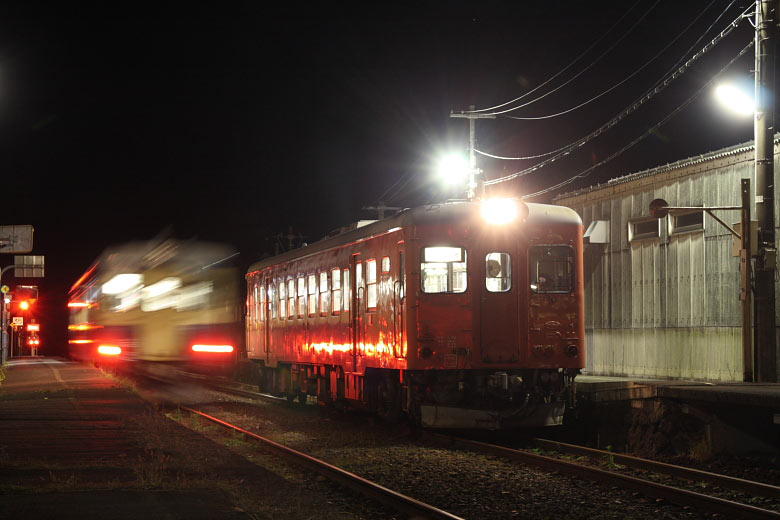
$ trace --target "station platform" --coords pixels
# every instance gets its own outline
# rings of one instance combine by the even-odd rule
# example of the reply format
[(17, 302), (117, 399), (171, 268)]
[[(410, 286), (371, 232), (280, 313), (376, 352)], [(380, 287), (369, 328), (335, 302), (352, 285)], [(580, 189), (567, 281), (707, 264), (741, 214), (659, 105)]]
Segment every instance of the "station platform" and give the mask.
[[(615, 439), (614, 430), (622, 429), (631, 433), (644, 432), (646, 443), (661, 444), (658, 433), (662, 431), (671, 439), (683, 430), (694, 431), (699, 427), (713, 451), (733, 454), (764, 453), (780, 453), (780, 383), (711, 382), (613, 377), (583, 374), (577, 376), (575, 383), (580, 416), (599, 430), (601, 437)], [(622, 439), (616, 442), (632, 442)]]
[(576, 379), (577, 392), (587, 396), (591, 401), (598, 402), (657, 398), (676, 399), (706, 403), (729, 405), (754, 406), (763, 408), (776, 409), (776, 418), (780, 422), (780, 383), (709, 382), (693, 381), (646, 379), (585, 375), (579, 375)]
[[(0, 518), (116, 519), (161, 518), (180, 519), (249, 518), (233, 506), (229, 498), (220, 490), (199, 488), (195, 478), (192, 485), (170, 486), (159, 485), (167, 474), (181, 470), (171, 458), (162, 457), (145, 442), (161, 433), (148, 429), (155, 424), (149, 404), (133, 392), (92, 366), (55, 358), (14, 358), (2, 367), (0, 381)], [(170, 421), (177, 433), (204, 448), (209, 441)]]

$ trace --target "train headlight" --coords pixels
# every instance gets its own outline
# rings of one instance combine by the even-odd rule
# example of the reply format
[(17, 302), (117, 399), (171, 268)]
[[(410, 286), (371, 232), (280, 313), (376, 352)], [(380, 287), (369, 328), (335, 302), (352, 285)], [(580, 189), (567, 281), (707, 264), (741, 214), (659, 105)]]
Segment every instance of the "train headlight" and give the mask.
[(483, 200), (481, 207), (481, 214), (483, 219), (490, 224), (501, 225), (514, 221), (518, 215), (518, 203), (515, 199), (501, 198)]

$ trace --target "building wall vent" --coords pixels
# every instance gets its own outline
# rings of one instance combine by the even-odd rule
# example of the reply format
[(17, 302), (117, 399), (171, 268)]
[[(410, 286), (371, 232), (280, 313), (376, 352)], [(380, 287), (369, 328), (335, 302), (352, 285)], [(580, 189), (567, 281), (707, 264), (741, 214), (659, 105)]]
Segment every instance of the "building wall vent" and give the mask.
[(598, 244), (604, 244), (609, 243), (609, 220), (595, 220), (590, 223), (583, 236), (585, 243)]

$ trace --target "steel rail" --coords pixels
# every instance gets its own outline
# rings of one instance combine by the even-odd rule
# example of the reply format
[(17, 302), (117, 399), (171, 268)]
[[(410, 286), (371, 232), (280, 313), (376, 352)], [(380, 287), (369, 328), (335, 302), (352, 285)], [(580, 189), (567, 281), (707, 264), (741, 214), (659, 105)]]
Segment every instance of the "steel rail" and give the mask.
[(667, 500), (680, 505), (687, 505), (713, 512), (729, 518), (768, 519), (780, 519), (780, 513), (748, 505), (661, 484), (655, 482), (553, 458), (491, 444), (434, 433), (426, 433), (425, 436), (465, 449), (498, 456), (549, 470), (572, 475), (582, 478), (591, 479), (634, 490), (643, 494)]
[(182, 405), (181, 409), (196, 414), (225, 427), (240, 432), (289, 457), (296, 462), (304, 464), (324, 476), (350, 489), (372, 498), (400, 512), (416, 517), (435, 519), (458, 520), (463, 520), (462, 518), (440, 509), (377, 484), (364, 478), (298, 451), (199, 411)]
[(601, 450), (544, 439), (536, 438), (532, 442), (541, 447), (547, 447), (561, 452), (592, 457), (604, 457), (610, 460), (627, 466), (694, 481), (705, 481), (732, 490), (736, 490), (768, 498), (780, 499), (780, 487), (769, 484), (714, 473), (641, 458), (623, 454), (619, 454)]

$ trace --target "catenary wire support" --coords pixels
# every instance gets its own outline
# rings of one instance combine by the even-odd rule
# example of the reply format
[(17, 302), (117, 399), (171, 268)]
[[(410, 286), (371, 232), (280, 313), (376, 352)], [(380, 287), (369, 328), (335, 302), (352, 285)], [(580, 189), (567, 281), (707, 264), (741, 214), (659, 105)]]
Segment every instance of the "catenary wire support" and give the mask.
[(495, 119), (495, 115), (475, 113), (473, 111), (475, 107), (472, 105), (469, 111), (451, 112), (450, 117), (455, 118), (464, 118), (469, 120), (469, 179), (467, 189), (467, 200), (473, 200), (476, 194), (477, 188), (477, 179), (480, 172), (476, 164), (476, 131), (475, 124), (477, 119)]

